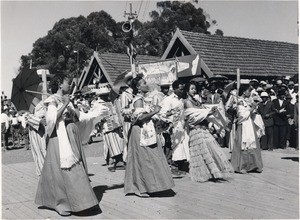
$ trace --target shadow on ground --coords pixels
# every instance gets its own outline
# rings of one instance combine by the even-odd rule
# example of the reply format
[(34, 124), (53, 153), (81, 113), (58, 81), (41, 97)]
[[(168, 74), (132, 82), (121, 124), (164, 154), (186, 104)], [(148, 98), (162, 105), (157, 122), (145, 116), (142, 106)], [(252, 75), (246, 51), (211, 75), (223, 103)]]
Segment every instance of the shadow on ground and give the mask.
[(115, 184), (111, 186), (104, 185), (100, 185), (93, 188), (94, 192), (95, 193), (97, 198), (99, 202), (102, 200), (103, 194), (106, 192), (104, 191), (110, 190), (122, 188), (124, 188), (124, 184)]
[[(76, 216), (94, 216), (102, 213), (102, 211), (99, 206), (100, 205), (96, 205), (96, 206), (90, 208), (79, 212), (72, 212), (71, 215)], [(38, 209), (43, 209), (41, 210), (45, 209), (53, 211), (57, 212), (55, 211), (57, 210), (43, 206), (39, 206), (41, 207), (38, 207)]]
[(281, 159), (290, 160), (297, 162), (299, 162), (299, 157), (295, 157), (297, 156), (293, 157), (281, 157)]
[(169, 190), (159, 192), (151, 193), (150, 192), (150, 197), (156, 197), (160, 198), (167, 197), (173, 197), (177, 194), (171, 189)]

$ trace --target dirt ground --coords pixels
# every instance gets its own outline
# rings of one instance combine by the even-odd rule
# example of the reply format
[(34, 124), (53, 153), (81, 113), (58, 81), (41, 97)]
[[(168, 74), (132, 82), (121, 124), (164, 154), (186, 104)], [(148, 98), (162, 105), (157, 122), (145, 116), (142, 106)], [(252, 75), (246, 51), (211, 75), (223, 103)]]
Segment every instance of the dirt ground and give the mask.
[[(11, 144), (9, 147), (11, 149), (4, 151), (3, 147), (1, 151), (2, 155), (2, 164), (22, 163), (27, 162), (33, 162), (33, 158), (31, 150), (26, 150), (26, 149), (25, 145), (21, 145), (20, 147), (12, 148)], [(94, 142), (91, 144), (84, 145), (84, 149), (86, 157), (98, 157), (103, 156), (103, 142), (101, 137), (96, 137), (98, 138), (94, 138)], [(287, 148), (285, 149), (275, 149), (274, 152), (284, 153), (291, 154), (297, 154), (300, 152), (299, 151), (293, 148)]]
[[(9, 145), (9, 149), (4, 151), (3, 147), (1, 151), (2, 157), (2, 164), (22, 163), (27, 162), (33, 162), (33, 158), (31, 149), (27, 150), (26, 149), (25, 145), (21, 144), (21, 146), (17, 146), (14, 148), (12, 148), (12, 145)], [(94, 142), (91, 144), (84, 145), (84, 150), (86, 157), (98, 157), (103, 155), (103, 142), (100, 136), (96, 138), (94, 138)]]

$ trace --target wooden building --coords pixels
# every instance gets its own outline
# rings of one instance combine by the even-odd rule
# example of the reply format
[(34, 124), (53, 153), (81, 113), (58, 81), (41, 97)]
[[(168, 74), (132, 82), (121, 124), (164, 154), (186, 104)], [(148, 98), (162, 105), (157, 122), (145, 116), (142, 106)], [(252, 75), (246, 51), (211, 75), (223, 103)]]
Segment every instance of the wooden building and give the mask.
[[(108, 84), (112, 85), (118, 75), (119, 75), (125, 71), (131, 71), (131, 66), (127, 54), (113, 53), (103, 53), (101, 54), (95, 51), (91, 57), (90, 61), (87, 67), (84, 68), (79, 79), (78, 89), (81, 90), (87, 87), (92, 88), (99, 87), (96, 85), (103, 84)], [(142, 55), (138, 55), (136, 58), (136, 63), (146, 63), (158, 61), (161, 59), (157, 57)]]
[(223, 75), (231, 78), (235, 78), (238, 67), (241, 74), (241, 78), (256, 78), (261, 79), (274, 78), (284, 76), (293, 76), (298, 74), (298, 44), (282, 42), (262, 40), (251, 39), (235, 37), (227, 37), (216, 35), (210, 35), (185, 31), (177, 29), (170, 42), (161, 59), (165, 60), (173, 58), (195, 54), (199, 54), (201, 58), (201, 63), (202, 71), (206, 72), (206, 75)]

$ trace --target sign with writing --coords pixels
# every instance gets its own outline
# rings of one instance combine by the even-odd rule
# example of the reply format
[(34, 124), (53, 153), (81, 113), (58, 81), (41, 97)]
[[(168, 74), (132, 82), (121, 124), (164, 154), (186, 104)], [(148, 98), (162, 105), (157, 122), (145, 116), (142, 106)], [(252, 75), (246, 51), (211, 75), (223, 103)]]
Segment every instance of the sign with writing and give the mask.
[(170, 85), (177, 79), (176, 72), (176, 63), (175, 59), (170, 61), (165, 61), (152, 63), (146, 64), (139, 64), (138, 69), (139, 73), (144, 75), (144, 79), (146, 80), (147, 84), (168, 85)]

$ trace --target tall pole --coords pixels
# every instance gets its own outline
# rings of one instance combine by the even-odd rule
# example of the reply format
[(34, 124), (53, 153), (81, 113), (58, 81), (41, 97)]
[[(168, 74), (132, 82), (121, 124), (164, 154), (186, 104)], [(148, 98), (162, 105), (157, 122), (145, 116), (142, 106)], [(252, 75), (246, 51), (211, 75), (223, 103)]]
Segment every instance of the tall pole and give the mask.
[(38, 71), (37, 69), (37, 74), (42, 76), (42, 100), (44, 100), (48, 97), (47, 92), (47, 71), (49, 70), (43, 69), (39, 69)]
[(79, 47), (78, 49), (73, 51), (73, 52), (77, 54), (76, 61), (76, 67), (75, 82), (75, 90), (73, 91), (77, 91), (79, 88), (79, 82), (78, 78), (79, 72)]
[[(133, 76), (134, 77), (136, 76), (135, 59), (135, 54), (134, 56), (135, 51), (133, 45), (132, 46), (133, 36), (133, 31), (131, 28), (129, 35), (130, 33), (129, 41), (127, 47), (127, 53), (129, 57), (131, 69)], [(128, 14), (125, 10), (124, 14), (124, 18), (126, 15), (130, 24), (131, 25), (134, 21), (136, 18), (137, 14), (132, 12), (132, 3), (130, 3), (130, 11)]]

